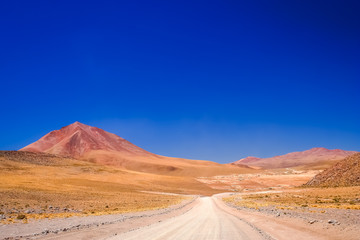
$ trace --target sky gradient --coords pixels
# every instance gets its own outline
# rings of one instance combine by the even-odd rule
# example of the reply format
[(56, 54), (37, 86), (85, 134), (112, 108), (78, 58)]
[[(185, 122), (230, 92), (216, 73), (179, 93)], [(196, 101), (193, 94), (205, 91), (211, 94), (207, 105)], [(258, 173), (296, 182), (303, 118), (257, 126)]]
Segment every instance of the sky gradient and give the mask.
[(216, 161), (222, 163), (234, 161), (247, 156), (268, 157), (316, 147), (336, 148), (360, 151), (360, 11), (360, 1), (254, 1), (56, 1), (8, 1), (0, 8), (0, 77), (1, 81), (0, 150), (18, 149), (36, 140), (48, 132), (77, 121), (110, 131), (149, 151), (162, 155)]

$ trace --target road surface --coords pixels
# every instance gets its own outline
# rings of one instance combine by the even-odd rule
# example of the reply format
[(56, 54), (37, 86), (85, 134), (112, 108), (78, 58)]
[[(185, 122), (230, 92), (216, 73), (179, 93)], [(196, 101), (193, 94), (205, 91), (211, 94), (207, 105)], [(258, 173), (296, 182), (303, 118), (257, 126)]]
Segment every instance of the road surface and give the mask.
[(208, 197), (203, 197), (199, 199), (199, 203), (186, 213), (139, 229), (107, 238), (107, 240), (136, 240), (141, 239), (162, 240), (166, 240), (170, 239), (175, 240), (218, 240), (216, 239), (223, 240), (241, 239), (245, 240), (249, 239), (253, 240), (260, 239), (264, 239), (264, 236), (258, 231), (238, 218), (220, 209), (216, 203), (214, 198)]
[[(325, 240), (358, 239), (358, 228), (342, 230), (333, 226), (328, 226), (327, 222), (323, 223), (317, 222), (313, 224), (303, 220), (291, 217), (277, 217), (256, 211), (248, 211), (240, 209), (236, 209), (226, 205), (220, 198), (228, 195), (224, 193), (215, 195), (211, 197), (202, 197), (187, 202), (180, 206), (176, 206), (171, 210), (159, 210), (140, 213), (132, 213), (125, 218), (115, 215), (110, 215), (86, 217), (74, 217), (70, 219), (56, 219), (36, 221), (28, 224), (0, 225), (0, 239), (5, 236), (15, 240), (20, 238), (50, 240), (115, 240), (119, 239), (124, 240), (138, 239), (145, 240), (177, 239), (182, 240), (214, 240), (253, 239), (301, 240), (308, 239)], [(85, 225), (90, 222), (103, 220), (108, 223), (102, 223)], [(45, 233), (38, 234), (39, 230), (48, 229)], [(79, 228), (71, 228), (72, 224), (78, 224)], [(64, 223), (69, 223), (69, 228), (64, 228)], [(117, 221), (108, 222), (109, 218)], [(119, 222), (115, 219), (121, 218)], [(59, 231), (55, 229), (63, 229)]]

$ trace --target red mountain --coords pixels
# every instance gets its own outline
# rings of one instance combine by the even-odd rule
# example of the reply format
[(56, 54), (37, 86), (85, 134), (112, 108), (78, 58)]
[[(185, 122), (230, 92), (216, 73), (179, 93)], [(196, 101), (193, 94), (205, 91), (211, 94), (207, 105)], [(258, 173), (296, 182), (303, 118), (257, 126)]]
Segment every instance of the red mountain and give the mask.
[(78, 158), (93, 150), (117, 151), (137, 155), (154, 155), (141, 148), (114, 134), (105, 131), (96, 127), (92, 127), (76, 121), (75, 123), (51, 132), (47, 134), (37, 141), (19, 150), (21, 151), (40, 152), (50, 153), (58, 155), (67, 156)]
[(312, 149), (300, 152), (295, 152), (269, 158), (262, 158), (248, 157), (237, 161), (233, 164), (245, 164), (249, 166), (265, 168), (284, 168), (291, 167), (306, 166), (312, 168), (318, 168), (322, 169), (328, 167), (337, 161), (341, 160), (350, 155), (351, 155), (357, 152), (353, 151), (348, 151), (337, 149), (331, 150), (324, 148), (312, 148)]
[(141, 148), (114, 134), (110, 133), (98, 128), (89, 126), (75, 121), (75, 123), (49, 133), (37, 141), (19, 150), (22, 151), (47, 153), (76, 158), (81, 160), (119, 167), (135, 171), (165, 174), (169, 175), (194, 176), (210, 176), (218, 174), (228, 174), (253, 171), (246, 166), (234, 166), (207, 161), (176, 158), (162, 156), (151, 153)]

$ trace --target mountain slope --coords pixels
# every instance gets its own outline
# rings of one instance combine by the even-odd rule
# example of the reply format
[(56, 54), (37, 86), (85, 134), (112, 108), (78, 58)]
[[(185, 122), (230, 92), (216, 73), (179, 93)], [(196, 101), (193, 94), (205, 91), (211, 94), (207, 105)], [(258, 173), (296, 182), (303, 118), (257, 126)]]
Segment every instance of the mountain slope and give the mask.
[(38, 152), (54, 154), (61, 156), (72, 157), (81, 160), (99, 164), (120, 167), (129, 170), (159, 174), (183, 176), (207, 176), (247, 172), (254, 170), (244, 166), (235, 166), (220, 164), (214, 162), (199, 160), (192, 160), (162, 156), (151, 153), (141, 148), (114, 134), (110, 133), (98, 128), (89, 126), (75, 121), (75, 123), (49, 133), (37, 141), (19, 150), (21, 151)]
[(298, 167), (302, 166), (306, 167), (323, 169), (330, 166), (335, 162), (355, 153), (355, 151), (346, 151), (338, 149), (331, 150), (324, 148), (312, 148), (312, 149), (300, 152), (295, 152), (269, 158), (262, 158), (248, 157), (234, 162), (234, 164), (244, 164), (255, 167), (268, 168), (266, 169), (275, 168), (279, 168)]
[(356, 186), (360, 185), (360, 153), (357, 153), (347, 157), (329, 168), (318, 174), (312, 179), (304, 185), (307, 186), (316, 187), (320, 186), (325, 187), (351, 186)]
[(114, 134), (110, 133), (98, 128), (89, 126), (78, 122), (75, 123), (51, 132), (47, 134), (37, 141), (19, 150), (21, 151), (40, 152), (50, 153), (58, 155), (78, 158), (93, 150), (117, 151), (137, 155), (142, 155), (146, 156), (153, 155), (145, 150), (138, 147), (124, 139)]

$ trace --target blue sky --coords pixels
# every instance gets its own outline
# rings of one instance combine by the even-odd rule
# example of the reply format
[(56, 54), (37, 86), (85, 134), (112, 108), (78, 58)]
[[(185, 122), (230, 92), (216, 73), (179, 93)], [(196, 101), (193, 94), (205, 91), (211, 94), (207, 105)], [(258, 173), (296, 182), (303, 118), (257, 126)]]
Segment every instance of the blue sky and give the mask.
[(336, 148), (360, 151), (360, 14), (360, 3), (355, 1), (254, 1), (8, 1), (0, 8), (0, 73), (1, 85), (0, 150), (18, 149), (36, 140), (48, 132), (76, 121), (99, 127), (116, 134), (151, 152), (169, 156), (229, 162), (251, 155), (266, 157), (317, 147)]

